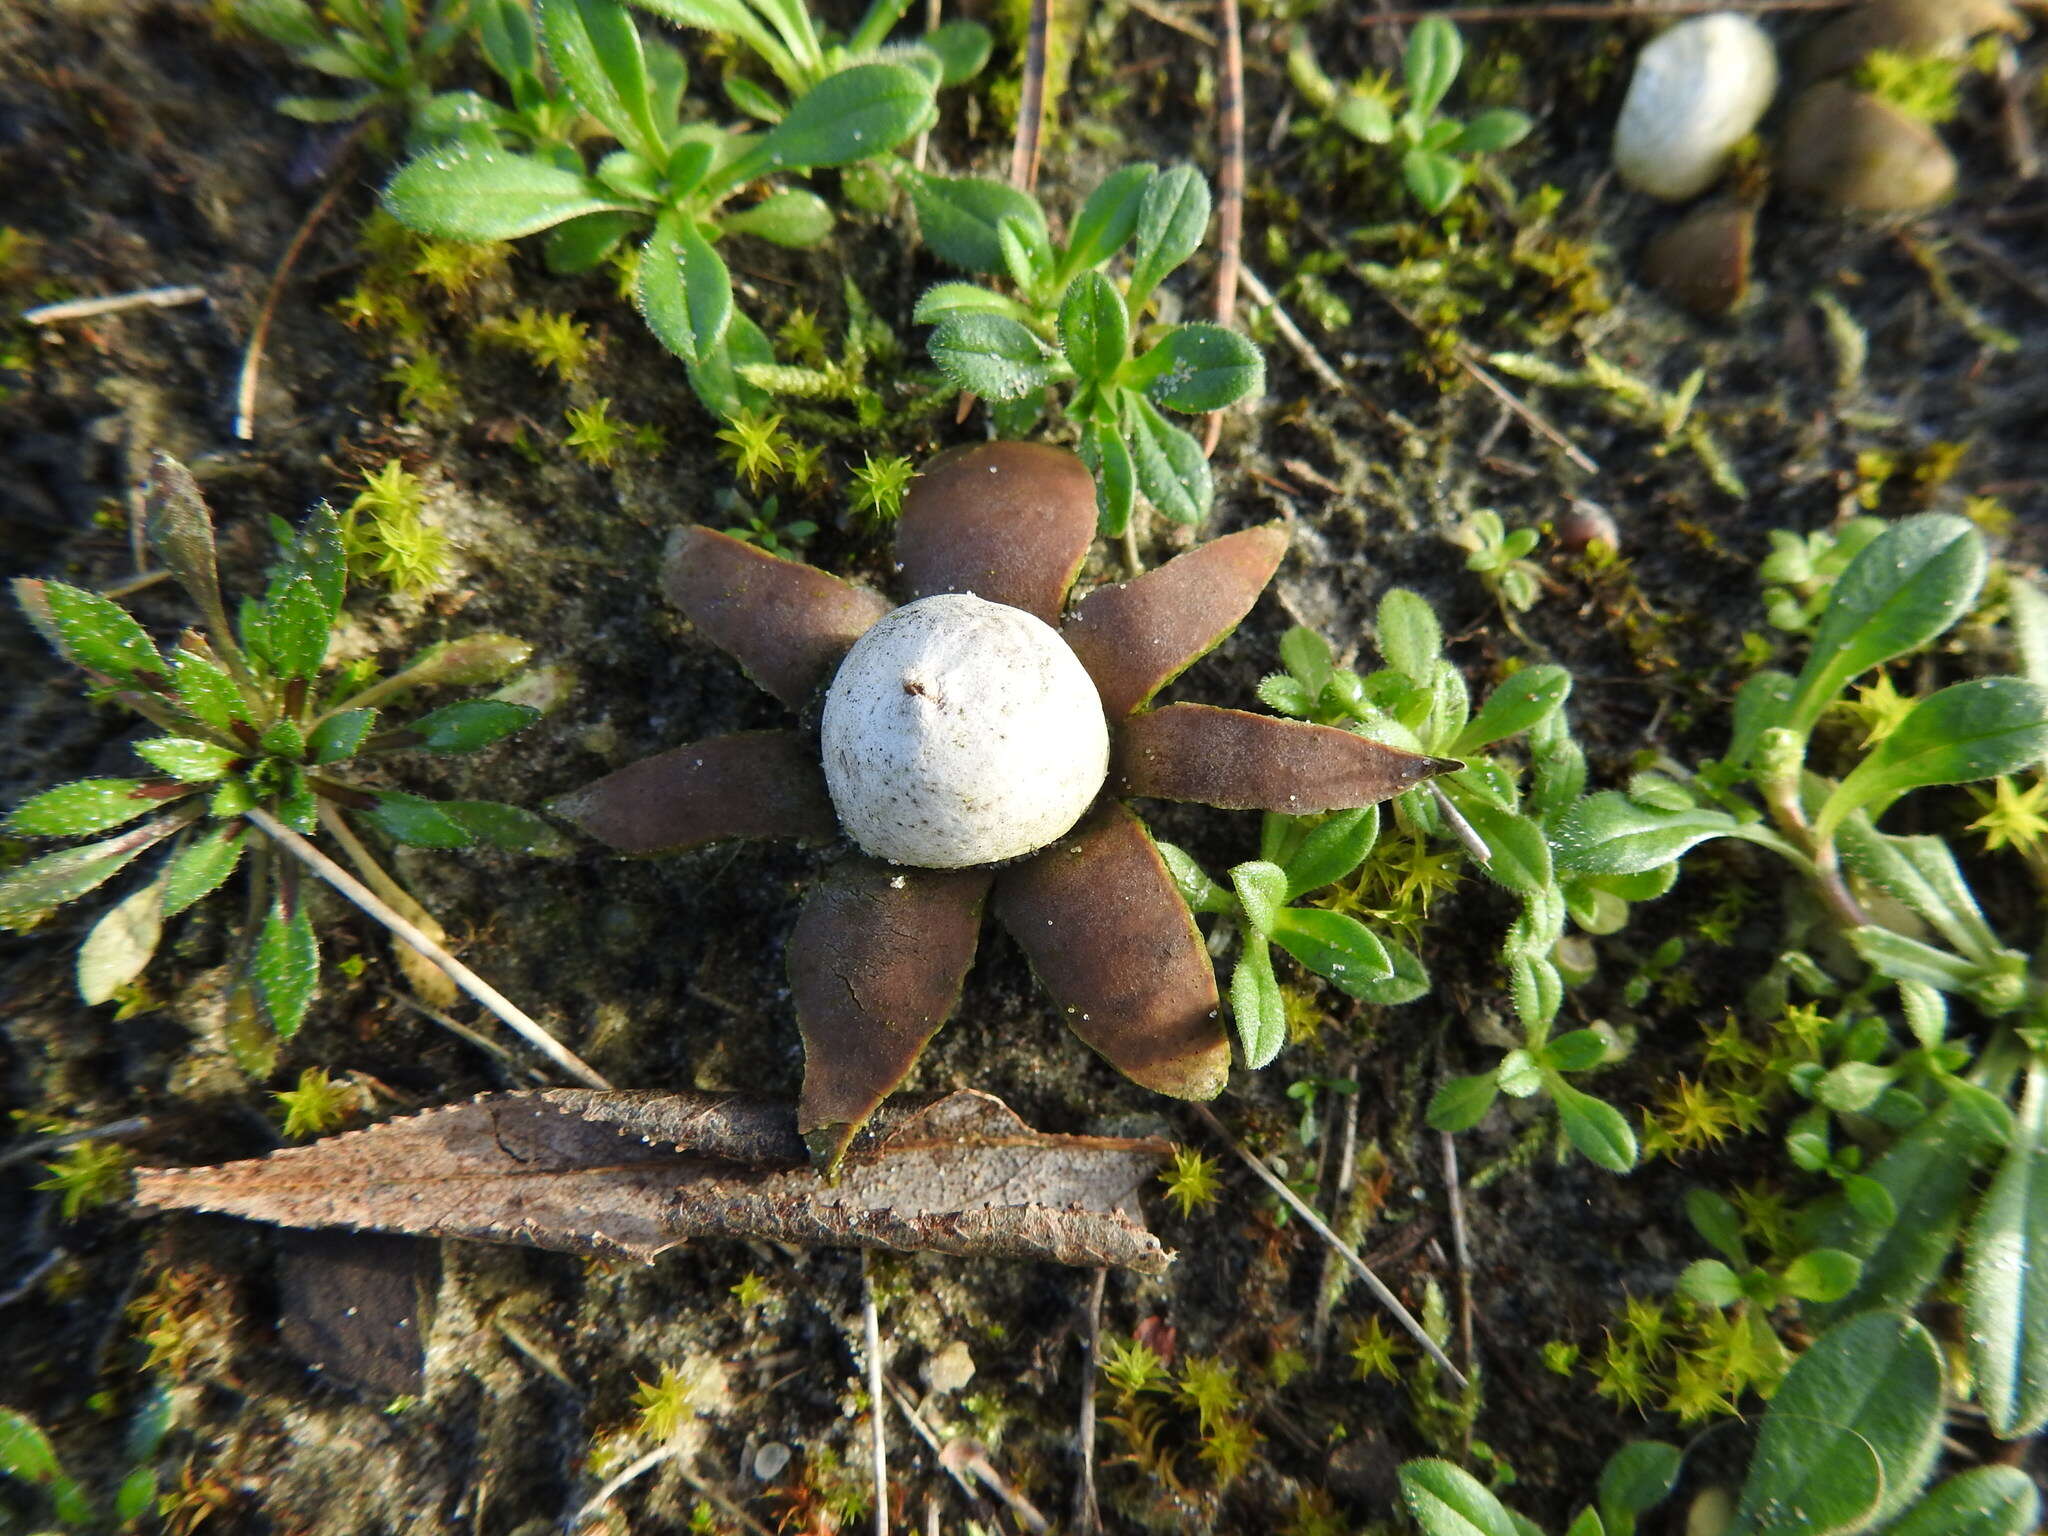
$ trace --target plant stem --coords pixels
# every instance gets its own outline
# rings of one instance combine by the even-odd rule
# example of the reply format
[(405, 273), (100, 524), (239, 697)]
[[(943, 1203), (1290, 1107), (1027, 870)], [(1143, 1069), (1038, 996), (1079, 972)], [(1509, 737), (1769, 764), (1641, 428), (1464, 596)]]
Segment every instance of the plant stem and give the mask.
[(296, 857), (341, 894), (448, 975), (462, 989), (579, 1082), (608, 1091), (613, 1085), (558, 1041), (538, 1023), (325, 854), (260, 807), (244, 812), (245, 818), (265, 832), (275, 844)]

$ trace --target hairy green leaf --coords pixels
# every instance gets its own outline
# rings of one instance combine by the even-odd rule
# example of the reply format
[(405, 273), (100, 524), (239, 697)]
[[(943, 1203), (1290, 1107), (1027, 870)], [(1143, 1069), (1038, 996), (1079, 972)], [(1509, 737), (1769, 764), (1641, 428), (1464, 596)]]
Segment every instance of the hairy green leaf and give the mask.
[(2040, 1492), (2032, 1478), (2019, 1467), (1996, 1465), (1973, 1468), (1943, 1481), (1928, 1492), (1887, 1532), (1887, 1536), (2024, 1536), (2036, 1530), (2041, 1514)]
[(403, 166), (386, 188), (382, 198), (387, 212), (409, 227), (442, 238), (469, 241), (503, 241), (533, 234), (582, 215), (606, 211), (632, 211), (631, 207), (579, 172), (492, 146), (431, 149)]
[(1060, 305), (1058, 325), (1061, 346), (1077, 377), (1084, 382), (1108, 380), (1124, 362), (1130, 343), (1130, 323), (1122, 297), (1108, 279), (1095, 272), (1084, 272), (1071, 283)]
[(1270, 1064), (1286, 1041), (1286, 1022), (1281, 996), (1266, 943), (1255, 936), (1247, 935), (1242, 954), (1233, 972), (1229, 995), (1240, 1051), (1247, 1068), (1256, 1070)]
[(0, 874), (0, 928), (25, 926), (54, 908), (91, 891), (125, 867), (144, 850), (176, 832), (199, 814), (197, 808), (166, 816), (112, 838), (80, 847), (60, 850)]
[(2037, 1064), (2029, 1069), (2012, 1142), (1979, 1206), (1964, 1243), (1964, 1298), (1967, 1340), (1980, 1404), (1999, 1438), (2013, 1440), (2033, 1435), (2048, 1421), (2048, 1146), (2048, 1071)]
[(1143, 302), (1157, 284), (1195, 253), (1205, 236), (1211, 212), (1211, 198), (1206, 180), (1195, 167), (1181, 164), (1150, 178), (1140, 197), (1128, 294), (1133, 309), (1142, 309)]
[(1404, 73), (1410, 107), (1425, 117), (1434, 113), (1455, 81), (1463, 62), (1463, 43), (1456, 26), (1443, 16), (1431, 15), (1418, 22), (1412, 31), (1403, 59)]
[(1398, 1475), (1403, 1501), (1426, 1536), (1521, 1536), (1512, 1513), (1476, 1478), (1448, 1461), (1425, 1459), (1406, 1462), (1400, 1468)]
[(1493, 689), (1480, 709), (1448, 747), (1449, 756), (1467, 757), (1493, 744), (1531, 729), (1563, 704), (1571, 689), (1571, 676), (1564, 668), (1552, 665), (1524, 667)]
[(161, 737), (137, 743), (134, 748), (137, 755), (172, 778), (189, 783), (209, 783), (221, 777), (238, 757), (237, 753), (212, 742), (188, 737)]
[(623, 5), (614, 0), (538, 0), (537, 13), (551, 63), (568, 91), (582, 109), (605, 126), (618, 141), (650, 160), (660, 160), (665, 148), (662, 125), (655, 119), (648, 73), (638, 32)]
[(66, 658), (76, 666), (129, 683), (141, 676), (167, 677), (168, 669), (138, 622), (117, 604), (95, 592), (52, 581), (16, 579), (13, 589), (30, 623)]
[(1995, 677), (1954, 684), (1918, 701), (1893, 730), (1880, 741), (1828, 799), (1815, 819), (1815, 837), (1828, 838), (1850, 811), (1873, 807), (1873, 819), (1899, 796), (1915, 788), (1969, 782), (2019, 770), (2048, 758), (2048, 690), (2012, 677)]
[(643, 250), (638, 270), (637, 301), (645, 320), (658, 339), (674, 354), (693, 365), (714, 354), (733, 316), (733, 295), (730, 274), (721, 258), (691, 222), (673, 213), (663, 215)]
[(970, 177), (956, 178), (917, 174), (906, 177), (921, 236), (941, 260), (964, 270), (989, 275), (1002, 275), (1005, 262), (996, 230), (1005, 218), (1017, 219), (1034, 232), (1041, 247), (1049, 240), (1042, 210), (1031, 195), (991, 178)]
[(251, 952), (250, 975), (259, 997), (277, 1035), (287, 1039), (298, 1031), (318, 986), (320, 958), (309, 911), (302, 900), (287, 914), (281, 901), (273, 901)]
[(49, 837), (81, 836), (118, 827), (162, 805), (159, 797), (142, 794), (145, 781), (129, 778), (101, 778), (76, 781), (41, 792), (18, 806), (6, 819), (6, 830), (19, 835)]
[(355, 708), (341, 711), (321, 721), (307, 737), (307, 758), (316, 766), (345, 760), (361, 749), (374, 727), (379, 712), (372, 708)]
[(955, 311), (941, 316), (928, 344), (933, 360), (952, 382), (992, 400), (1015, 400), (1055, 378), (1061, 368), (1031, 331), (1018, 322), (999, 314)]
[(1264, 390), (1264, 360), (1257, 347), (1242, 335), (1218, 325), (1197, 322), (1175, 326), (1137, 364), (1151, 378), (1145, 389), (1153, 401), (1181, 412), (1198, 413), (1219, 410)]
[(1147, 398), (1126, 392), (1123, 397), (1127, 405), (1125, 444), (1129, 449), (1138, 485), (1149, 502), (1171, 521), (1187, 524), (1199, 523), (1207, 514), (1213, 501), (1213, 482), (1208, 463), (1198, 443), (1185, 431), (1165, 420)]
[(246, 846), (245, 823), (232, 822), (215, 827), (178, 850), (167, 866), (163, 881), (162, 904), (164, 917), (177, 916), (225, 883), (238, 865)]
[(828, 203), (808, 190), (795, 189), (777, 192), (741, 212), (720, 214), (719, 225), (725, 233), (752, 236), (788, 248), (808, 248), (822, 243), (831, 234), (835, 218)]
[(1147, 189), (1159, 174), (1156, 167), (1145, 162), (1124, 166), (1103, 180), (1090, 195), (1072, 224), (1061, 268), (1063, 275), (1092, 270), (1113, 257), (1137, 229)]
[(1271, 939), (1306, 968), (1328, 979), (1345, 992), (1393, 977), (1394, 965), (1381, 940), (1355, 918), (1323, 908), (1282, 908), (1274, 914)]

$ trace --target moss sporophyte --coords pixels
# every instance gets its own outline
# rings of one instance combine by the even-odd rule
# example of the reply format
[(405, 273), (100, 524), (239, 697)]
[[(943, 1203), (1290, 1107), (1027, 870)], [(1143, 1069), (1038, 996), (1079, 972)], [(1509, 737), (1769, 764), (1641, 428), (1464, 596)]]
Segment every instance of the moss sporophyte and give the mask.
[(1019, 943), (1071, 1029), (1134, 1082), (1180, 1098), (1210, 1098), (1223, 1087), (1230, 1061), (1212, 963), (1157, 847), (1121, 799), (1136, 796), (1307, 815), (1376, 803), (1457, 764), (1319, 725), (1194, 704), (1151, 705), (1157, 691), (1237, 626), (1277, 568), (1287, 541), (1275, 525), (1213, 540), (1134, 580), (1066, 601), (1096, 528), (1096, 486), (1078, 458), (1046, 446), (999, 442), (939, 455), (910, 486), (896, 536), (896, 558), (911, 601), (898, 609), (873, 592), (700, 526), (684, 530), (670, 546), (663, 592), (758, 684), (818, 727), (741, 733), (682, 746), (635, 763), (559, 800), (552, 808), (618, 851), (643, 855), (680, 851), (725, 838), (779, 838), (842, 846), (809, 894), (788, 946), (788, 965), (806, 1057), (798, 1127), (828, 1165), (905, 1075), (956, 1004), (987, 903)]

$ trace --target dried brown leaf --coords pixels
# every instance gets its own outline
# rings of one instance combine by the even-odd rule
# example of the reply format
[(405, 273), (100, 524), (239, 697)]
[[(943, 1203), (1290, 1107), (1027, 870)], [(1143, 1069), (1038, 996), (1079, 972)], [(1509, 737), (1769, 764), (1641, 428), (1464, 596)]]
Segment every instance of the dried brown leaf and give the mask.
[(1158, 1140), (1049, 1135), (1034, 1131), (999, 1099), (962, 1090), (916, 1110), (884, 1109), (854, 1143), (833, 1184), (813, 1172), (790, 1106), (716, 1095), (550, 1090), (488, 1096), (248, 1161), (201, 1168), (139, 1170), (136, 1199), (145, 1208), (206, 1211), (296, 1227), (332, 1227), (528, 1244), (572, 1253), (649, 1259), (692, 1237), (737, 1237), (806, 1245), (853, 1246), (1163, 1271), (1170, 1257), (1143, 1224), (1135, 1196), (1169, 1150)]

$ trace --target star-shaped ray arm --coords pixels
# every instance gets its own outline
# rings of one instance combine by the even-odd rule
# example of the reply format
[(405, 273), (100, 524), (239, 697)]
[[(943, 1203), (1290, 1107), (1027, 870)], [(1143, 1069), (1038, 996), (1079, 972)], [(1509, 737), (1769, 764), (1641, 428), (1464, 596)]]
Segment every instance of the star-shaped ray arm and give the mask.
[(1025, 610), (1054, 625), (1094, 535), (1097, 517), (1094, 481), (1077, 456), (1039, 443), (995, 442), (944, 452), (933, 459), (911, 484), (903, 505), (895, 551), (912, 599), (962, 591)]
[(814, 742), (794, 729), (729, 734), (644, 758), (552, 801), (548, 808), (599, 841), (629, 855), (680, 851), (723, 839), (781, 839), (813, 843), (831, 842), (839, 831)]
[(1346, 731), (1302, 722), (1195, 704), (1174, 704), (1130, 718), (1117, 731), (1112, 745), (1111, 788), (1117, 794), (1198, 803), (1225, 809), (1271, 811), (1300, 816), (1381, 802), (1432, 777), (1464, 766), (1459, 762), (1393, 749)]
[(991, 877), (988, 870), (938, 871), (911, 869), (858, 857), (842, 861), (822, 875), (809, 894), (788, 943), (787, 964), (805, 1049), (805, 1070), (797, 1123), (815, 1157), (828, 1171), (836, 1166), (857, 1131), (909, 1073), (929, 1040), (952, 1013), (977, 946), (982, 907)]
[(1074, 833), (1020, 865), (998, 872), (994, 902), (997, 916), (1018, 942), (1072, 1031), (1120, 1071), (1145, 1088), (1184, 1099), (1211, 1099), (1227, 1082), (1231, 1053), (1220, 1023), (1214, 964), (1150, 836), (1132, 812), (1112, 802), (1091, 815)]
[(671, 539), (660, 578), (663, 593), (715, 644), (734, 657), (752, 681), (792, 708), (801, 708), (830, 677), (850, 646), (892, 606), (885, 598), (806, 564), (786, 560), (714, 530), (693, 525)]
[(1245, 617), (1277, 568), (1289, 542), (1284, 527), (1273, 523), (1211, 541), (1127, 582), (1095, 589), (1077, 603), (1061, 631), (1098, 686), (1108, 718), (1117, 722), (1147, 702), (1160, 688), (1221, 641)]

